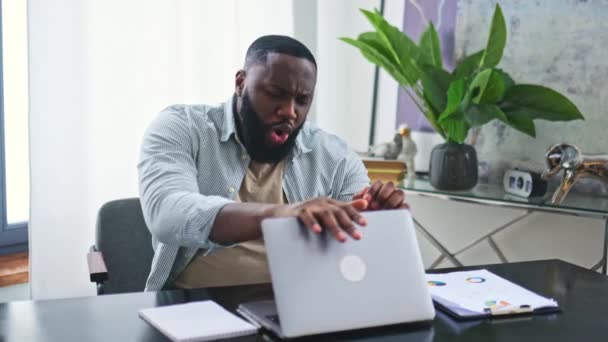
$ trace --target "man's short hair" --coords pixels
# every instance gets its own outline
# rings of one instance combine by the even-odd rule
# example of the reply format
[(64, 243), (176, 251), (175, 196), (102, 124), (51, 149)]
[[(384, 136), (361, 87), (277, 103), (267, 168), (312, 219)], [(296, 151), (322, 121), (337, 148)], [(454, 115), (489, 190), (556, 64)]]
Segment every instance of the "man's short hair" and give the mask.
[(294, 57), (303, 58), (311, 62), (317, 68), (316, 61), (311, 51), (303, 44), (297, 40), (288, 36), (276, 35), (267, 35), (258, 38), (250, 45), (246, 53), (245, 62), (245, 68), (257, 63), (266, 63), (267, 57), (269, 53), (280, 53), (289, 55)]

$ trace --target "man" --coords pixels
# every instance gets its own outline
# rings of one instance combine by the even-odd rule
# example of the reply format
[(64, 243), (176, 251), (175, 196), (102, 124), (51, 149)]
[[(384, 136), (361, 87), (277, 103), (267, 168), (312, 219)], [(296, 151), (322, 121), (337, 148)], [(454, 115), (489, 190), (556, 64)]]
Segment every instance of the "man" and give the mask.
[(311, 52), (300, 42), (286, 36), (265, 36), (256, 40), (247, 51), (244, 68), (236, 73), (234, 95), (225, 104), (215, 107), (203, 105), (176, 105), (163, 110), (146, 131), (139, 165), (140, 193), (144, 217), (153, 237), (155, 254), (145, 290), (157, 290), (170, 287), (191, 288), (269, 282), (270, 278), (261, 235), (261, 220), (272, 217), (298, 217), (303, 224), (316, 233), (324, 232), (343, 242), (350, 238), (357, 240), (363, 236), (354, 223), (364, 226), (366, 222), (359, 212), (363, 210), (405, 207), (403, 192), (396, 189), (393, 184), (374, 183), (370, 188), (366, 170), (361, 161), (342, 140), (305, 122), (313, 98), (317, 71), (316, 62)]

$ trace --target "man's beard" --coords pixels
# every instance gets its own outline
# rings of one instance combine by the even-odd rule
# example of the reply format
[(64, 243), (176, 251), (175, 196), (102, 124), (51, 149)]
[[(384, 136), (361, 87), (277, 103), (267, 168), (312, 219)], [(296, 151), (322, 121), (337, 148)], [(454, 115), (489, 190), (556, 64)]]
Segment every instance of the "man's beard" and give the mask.
[[(266, 142), (266, 135), (274, 126), (287, 122), (287, 120), (269, 125), (264, 125), (258, 114), (253, 109), (247, 92), (244, 92), (242, 98), (241, 109), (237, 116), (237, 132), (241, 140), (253, 161), (276, 163), (283, 160), (293, 149), (295, 145), (296, 139), (303, 125), (294, 128), (286, 141), (281, 145), (274, 147), (268, 146)], [(233, 108), (236, 109), (236, 95), (234, 98)]]

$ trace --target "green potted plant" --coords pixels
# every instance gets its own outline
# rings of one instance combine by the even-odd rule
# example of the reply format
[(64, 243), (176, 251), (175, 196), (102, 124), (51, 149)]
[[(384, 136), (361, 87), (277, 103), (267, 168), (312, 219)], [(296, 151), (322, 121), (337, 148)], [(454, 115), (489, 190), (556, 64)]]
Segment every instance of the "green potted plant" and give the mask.
[(496, 68), (502, 57), (507, 37), (506, 25), (500, 6), (496, 4), (489, 35), (485, 48), (461, 60), (453, 71), (444, 70), (438, 34), (431, 22), (422, 35), (418, 44), (386, 21), (378, 11), (361, 10), (376, 31), (362, 33), (355, 39), (345, 37), (341, 40), (358, 48), (365, 58), (384, 69), (396, 80), (438, 133), (445, 139), (445, 143), (434, 147), (429, 168), (431, 185), (442, 190), (467, 190), (477, 183), (477, 156), (474, 148), (464, 143), (470, 128), (481, 126), (493, 120), (499, 120), (511, 127), (532, 137), (536, 134), (534, 120), (566, 121), (584, 118), (575, 105), (560, 93), (541, 85), (518, 84), (503, 70)]

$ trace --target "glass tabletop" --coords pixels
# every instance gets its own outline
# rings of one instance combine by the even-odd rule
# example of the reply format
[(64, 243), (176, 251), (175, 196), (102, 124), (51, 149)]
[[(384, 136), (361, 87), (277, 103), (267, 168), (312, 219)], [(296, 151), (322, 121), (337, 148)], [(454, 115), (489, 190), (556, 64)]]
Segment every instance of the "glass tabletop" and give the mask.
[(411, 185), (406, 183), (399, 186), (407, 192), (415, 194), (460, 201), (508, 207), (510, 207), (555, 212), (585, 216), (608, 217), (608, 197), (586, 195), (574, 192), (567, 195), (561, 204), (552, 204), (551, 199), (553, 192), (549, 191), (543, 196), (532, 197), (528, 198), (516, 196), (505, 192), (501, 184), (478, 184), (473, 189), (465, 191), (444, 191), (435, 189), (430, 183), (427, 178), (419, 177)]

